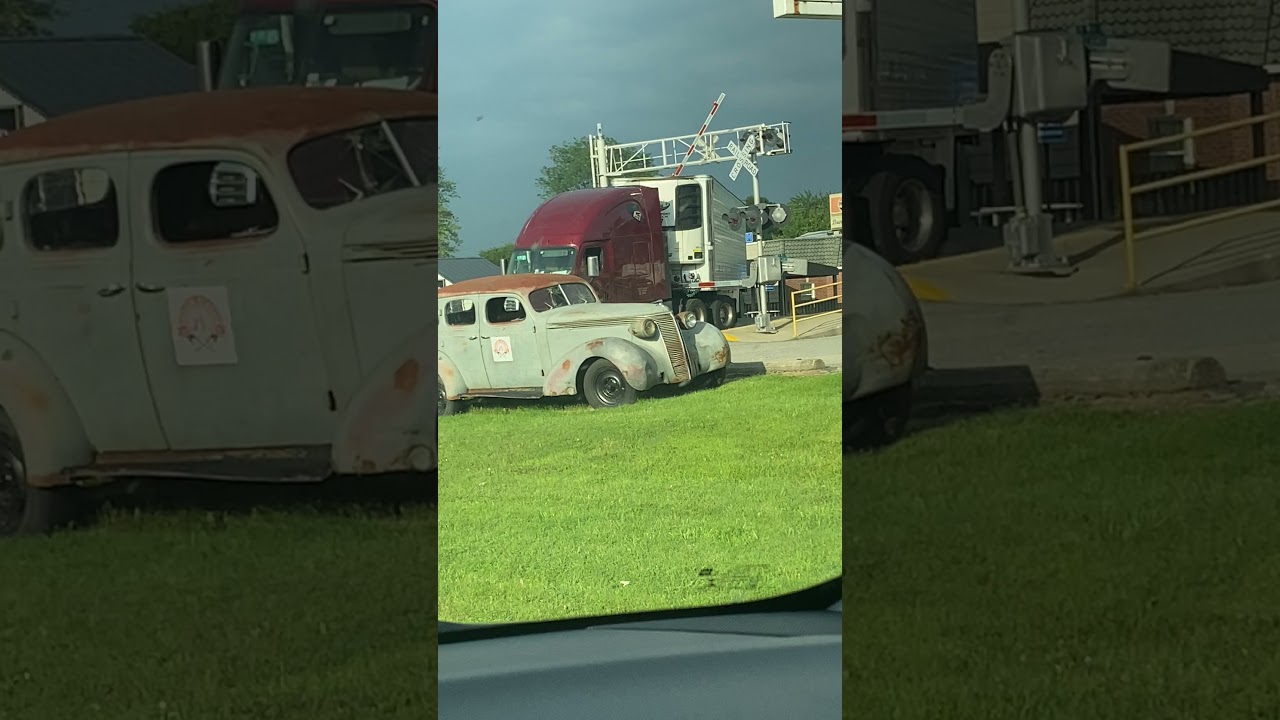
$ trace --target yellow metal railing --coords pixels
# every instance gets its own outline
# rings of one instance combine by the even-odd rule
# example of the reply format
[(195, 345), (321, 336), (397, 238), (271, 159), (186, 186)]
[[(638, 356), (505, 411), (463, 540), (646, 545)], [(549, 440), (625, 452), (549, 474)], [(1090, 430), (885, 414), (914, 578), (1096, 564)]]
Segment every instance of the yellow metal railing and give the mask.
[[(835, 301), (842, 306), (842, 293), (840, 289), (842, 281), (835, 282), (816, 286), (806, 289), (791, 291), (791, 309), (793, 337), (798, 337), (798, 322), (802, 319), (812, 319), (829, 315), (840, 313), (840, 309), (807, 315), (801, 317), (798, 312), (799, 308)], [(796, 303), (796, 299), (799, 294), (812, 294), (816, 297), (818, 291), (827, 288), (834, 288), (833, 294), (829, 297)]]
[(1227, 165), (1194, 171), (1174, 177), (1133, 185), (1131, 174), (1131, 153), (1182, 142), (1191, 139), (1252, 126), (1280, 119), (1280, 111), (1206, 127), (1178, 134), (1124, 144), (1119, 149), (1119, 167), (1127, 273), (1127, 288), (1132, 291), (1137, 289), (1136, 241), (1151, 237), (1193, 228), (1271, 208), (1280, 207), (1280, 198), (1197, 217), (1173, 224), (1149, 228), (1138, 233), (1135, 229), (1133, 198), (1139, 194), (1228, 174), (1236, 171), (1280, 162), (1280, 153), (1266, 155)]

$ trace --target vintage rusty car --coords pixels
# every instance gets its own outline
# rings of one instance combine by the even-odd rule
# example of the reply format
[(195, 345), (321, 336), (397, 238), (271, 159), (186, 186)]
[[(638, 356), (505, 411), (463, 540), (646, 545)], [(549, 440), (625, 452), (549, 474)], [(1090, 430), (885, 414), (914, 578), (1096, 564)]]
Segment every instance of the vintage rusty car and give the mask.
[(54, 528), (75, 511), (80, 487), (125, 479), (168, 478), (273, 482), (316, 482), (342, 476), (422, 478), (434, 487), (436, 427), (423, 374), (434, 326), (411, 311), (426, 304), (437, 272), (437, 105), (434, 95), (374, 89), (275, 88), (178, 95), (105, 106), (59, 117), (0, 139), (0, 533)]
[(637, 394), (663, 385), (712, 387), (723, 383), (730, 361), (729, 343), (719, 330), (687, 313), (675, 315), (657, 303), (602, 303), (590, 285), (579, 277), (562, 274), (515, 274), (467, 280), (438, 289), (439, 356), (439, 415), (451, 415), (463, 409), (465, 400), (484, 397), (517, 398), (582, 395), (593, 408), (608, 408), (636, 402)]
[(844, 305), (843, 326), (845, 353), (853, 356), (847, 360), (844, 381), (844, 437), (847, 448), (858, 449), (880, 446), (894, 441), (902, 434), (909, 419), (915, 387), (928, 366), (928, 349), (926, 327), (919, 303), (904, 280), (890, 263), (863, 245), (851, 243), (844, 248), (843, 269), (852, 276), (846, 280), (854, 290), (853, 301)]

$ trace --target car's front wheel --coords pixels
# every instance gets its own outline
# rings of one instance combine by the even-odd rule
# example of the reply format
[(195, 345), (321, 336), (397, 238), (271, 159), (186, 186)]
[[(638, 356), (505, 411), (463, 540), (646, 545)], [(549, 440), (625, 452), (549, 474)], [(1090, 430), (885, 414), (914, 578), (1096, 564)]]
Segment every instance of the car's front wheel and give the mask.
[(637, 392), (627, 381), (625, 377), (618, 368), (608, 361), (602, 359), (596, 361), (586, 370), (583, 381), (583, 390), (589, 406), (599, 409), (616, 407), (633, 403), (637, 401)]
[(844, 423), (844, 446), (846, 450), (860, 451), (886, 446), (898, 440), (905, 432), (910, 416), (914, 392), (914, 384), (909, 382), (890, 389), (846, 403)]

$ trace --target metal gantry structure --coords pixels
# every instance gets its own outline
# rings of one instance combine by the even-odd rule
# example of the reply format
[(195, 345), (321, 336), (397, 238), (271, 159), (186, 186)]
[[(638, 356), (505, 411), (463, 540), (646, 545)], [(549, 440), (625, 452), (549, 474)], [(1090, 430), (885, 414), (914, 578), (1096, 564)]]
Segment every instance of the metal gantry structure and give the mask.
[[(735, 171), (739, 166), (752, 174), (754, 195), (760, 197), (756, 159), (760, 157), (789, 154), (791, 150), (789, 122), (745, 126), (716, 131), (701, 130), (697, 133), (635, 142), (612, 144), (606, 142), (601, 124), (597, 125), (596, 133), (590, 140), (594, 187), (608, 187), (614, 178), (642, 174), (652, 176), (668, 170), (675, 176), (686, 167), (727, 162), (735, 162)], [(735, 179), (738, 172), (731, 172)]]

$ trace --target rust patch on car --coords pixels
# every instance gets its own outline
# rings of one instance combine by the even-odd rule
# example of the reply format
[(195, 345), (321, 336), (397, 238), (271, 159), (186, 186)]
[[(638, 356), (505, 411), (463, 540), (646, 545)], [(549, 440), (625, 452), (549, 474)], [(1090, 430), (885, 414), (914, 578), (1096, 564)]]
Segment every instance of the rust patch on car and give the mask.
[(411, 393), (417, 387), (420, 371), (419, 363), (414, 359), (410, 359), (399, 366), (394, 375), (393, 387), (397, 390), (406, 393)]
[(49, 409), (49, 399), (47, 395), (38, 389), (28, 388), (23, 392), (23, 398), (27, 406), (34, 411), (39, 412)]
[(587, 350), (593, 352), (598, 351), (602, 347), (603, 343), (603, 339), (594, 339), (596, 340), (589, 341), (586, 345)]
[(711, 356), (712, 363), (724, 365), (728, 364), (729, 349), (727, 345), (717, 349)]
[(908, 363), (913, 359), (919, 345), (922, 320), (915, 312), (910, 312), (901, 319), (899, 330), (886, 333), (879, 338), (876, 345), (876, 350), (881, 358), (885, 360), (891, 367), (900, 367)]

